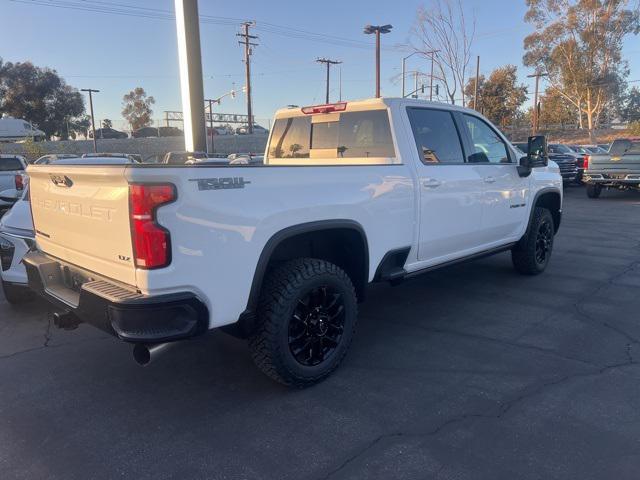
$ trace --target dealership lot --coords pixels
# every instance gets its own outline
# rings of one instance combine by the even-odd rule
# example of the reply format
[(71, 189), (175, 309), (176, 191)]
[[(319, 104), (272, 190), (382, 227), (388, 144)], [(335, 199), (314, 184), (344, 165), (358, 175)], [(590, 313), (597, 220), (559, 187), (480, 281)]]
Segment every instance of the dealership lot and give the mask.
[(220, 333), (186, 343), (143, 370), (132, 362), (130, 347), (84, 325), (72, 333), (53, 329), (44, 301), (17, 308), (0, 300), (0, 475), (3, 479), (152, 477), (157, 478), (270, 478), (287, 479), (362, 478), (636, 478), (640, 455), (640, 367), (635, 363), (640, 356), (640, 194), (608, 192), (599, 200), (588, 200), (582, 188), (568, 187), (566, 193), (563, 221), (549, 268), (541, 277), (519, 277), (506, 254), (428, 274), (397, 287), (374, 285), (361, 309), (359, 332), (343, 367), (324, 383), (303, 391), (289, 390), (267, 379), (254, 367), (244, 343)]

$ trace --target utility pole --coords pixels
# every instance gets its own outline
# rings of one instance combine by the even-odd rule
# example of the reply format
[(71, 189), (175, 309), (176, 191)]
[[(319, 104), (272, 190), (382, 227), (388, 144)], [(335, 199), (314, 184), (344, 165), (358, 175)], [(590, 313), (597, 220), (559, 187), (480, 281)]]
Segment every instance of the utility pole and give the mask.
[(247, 108), (248, 124), (247, 133), (252, 135), (253, 131), (252, 102), (252, 98), (250, 64), (250, 57), (253, 53), (251, 48), (259, 45), (256, 43), (252, 43), (251, 40), (255, 40), (259, 37), (250, 34), (249, 31), (250, 27), (254, 26), (256, 22), (245, 22), (242, 24), (243, 32), (236, 35), (244, 40), (239, 41), (239, 44), (244, 46), (245, 65), (246, 87)]
[(339, 101), (342, 102), (342, 68), (343, 67), (339, 66)]
[(419, 72), (416, 70), (414, 73), (414, 92), (415, 92), (413, 96), (414, 98), (418, 98), (419, 82)]
[(81, 91), (89, 93), (90, 108), (92, 128), (93, 139), (94, 149), (94, 153), (97, 153), (97, 141), (96, 136), (94, 116), (94, 112), (92, 98), (92, 94), (94, 93), (98, 93), (101, 91), (94, 89), (81, 89)]
[(380, 35), (383, 34), (389, 33), (393, 27), (389, 24), (380, 26), (368, 25), (364, 26), (364, 34), (375, 34), (376, 36), (376, 98), (380, 98)]
[(338, 65), (342, 63), (341, 61), (333, 60), (325, 58), (317, 58), (315, 62), (326, 65), (326, 99), (325, 103), (329, 105), (330, 85), (330, 69), (331, 65)]
[(477, 56), (476, 76), (474, 90), (474, 102), (473, 109), (477, 111), (478, 109), (478, 102), (479, 80), (480, 58), (480, 56)]
[(536, 72), (535, 74), (528, 75), (527, 78), (536, 78), (535, 83), (534, 104), (532, 132), (533, 136), (537, 134), (539, 126), (539, 112), (538, 103), (539, 83), (540, 77), (547, 76), (548, 74), (540, 72)]

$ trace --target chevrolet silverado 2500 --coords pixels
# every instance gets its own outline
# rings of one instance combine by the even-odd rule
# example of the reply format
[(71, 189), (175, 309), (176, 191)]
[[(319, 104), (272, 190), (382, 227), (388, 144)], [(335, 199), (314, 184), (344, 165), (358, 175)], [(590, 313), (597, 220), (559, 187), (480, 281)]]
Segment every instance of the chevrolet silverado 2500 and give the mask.
[(404, 99), (374, 99), (277, 111), (262, 165), (222, 166), (207, 164), (101, 166), (97, 165), (30, 166), (32, 207), (38, 248), (24, 257), (30, 286), (60, 308), (56, 322), (65, 328), (86, 321), (134, 345), (134, 356), (144, 364), (165, 346), (219, 327), (233, 328), (236, 334), (247, 337), (255, 363), (269, 376), (287, 385), (306, 386), (325, 378), (341, 363), (356, 328), (358, 302), (363, 300), (370, 281), (396, 282), (456, 262), (510, 250), (516, 271), (526, 274), (540, 274), (548, 264), (561, 217), (562, 181), (557, 165), (547, 160), (545, 137), (530, 137), (528, 155), (523, 157), (493, 125), (475, 111), (449, 105)]

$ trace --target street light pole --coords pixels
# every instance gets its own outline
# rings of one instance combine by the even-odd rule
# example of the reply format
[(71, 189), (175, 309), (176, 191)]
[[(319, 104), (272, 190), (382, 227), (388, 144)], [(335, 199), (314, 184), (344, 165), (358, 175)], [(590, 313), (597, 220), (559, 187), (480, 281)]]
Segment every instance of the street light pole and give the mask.
[(405, 84), (406, 70), (406, 60), (410, 58), (412, 56), (421, 52), (415, 51), (414, 52), (402, 58), (402, 98), (405, 98), (406, 94)]
[(393, 27), (390, 24), (380, 26), (366, 25), (364, 29), (364, 34), (375, 34), (376, 36), (376, 98), (380, 98), (380, 35), (383, 34), (389, 33)]
[(98, 93), (101, 91), (94, 89), (81, 89), (81, 91), (86, 92), (88, 92), (89, 96), (90, 108), (92, 128), (93, 139), (94, 149), (94, 153), (97, 153), (97, 141), (96, 136), (94, 116), (94, 112), (92, 98), (92, 94), (94, 93)]
[(433, 80), (434, 60), (434, 56), (441, 50), (433, 50), (426, 53), (430, 53), (431, 59), (430, 81), (430, 95), (429, 100), (432, 101), (433, 99)]

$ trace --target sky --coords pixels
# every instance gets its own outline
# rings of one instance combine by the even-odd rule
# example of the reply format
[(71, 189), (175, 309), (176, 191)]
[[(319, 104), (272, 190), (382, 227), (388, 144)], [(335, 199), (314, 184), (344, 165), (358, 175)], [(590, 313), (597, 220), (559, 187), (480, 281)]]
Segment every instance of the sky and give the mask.
[[(393, 31), (382, 38), (382, 93), (386, 96), (401, 96), (401, 86), (397, 79), (401, 71), (402, 57), (411, 52), (402, 46), (410, 43), (417, 10), (422, 5), (429, 5), (429, 0), (326, 0), (313, 2), (297, 0), (246, 0), (242, 2), (209, 0), (199, 0), (205, 98), (217, 98), (233, 89), (240, 90), (244, 84), (243, 50), (236, 35), (242, 20), (254, 20), (257, 26), (252, 32), (259, 37), (252, 56), (254, 115), (265, 127), (275, 110), (289, 104), (304, 105), (324, 103), (326, 70), (314, 61), (322, 56), (342, 61), (342, 97), (347, 100), (373, 96), (375, 88), (373, 36), (361, 33), (365, 24), (393, 24)], [(36, 65), (55, 69), (72, 87), (100, 89), (94, 98), (96, 121), (109, 117), (117, 129), (126, 127), (121, 115), (123, 95), (139, 85), (155, 98), (153, 118), (160, 122), (165, 110), (181, 110), (175, 23), (170, 17), (174, 7), (174, 0), (0, 0), (0, 23), (2, 27), (1, 58), (11, 62), (30, 61)], [(480, 55), (480, 73), (487, 75), (495, 68), (507, 64), (515, 64), (522, 81), (533, 94), (533, 81), (525, 76), (531, 72), (522, 66), (523, 40), (533, 29), (523, 19), (526, 9), (525, 0), (461, 0), (468, 19), (475, 17), (476, 29), (470, 73), (475, 74), (475, 56)], [(625, 44), (624, 55), (631, 67), (630, 80), (640, 79), (640, 38), (630, 37)], [(226, 113), (246, 113), (245, 98), (241, 93), (234, 99), (226, 97), (214, 111)], [(86, 11), (87, 5), (109, 10), (126, 7), (139, 7), (149, 14), (143, 17)], [(407, 70), (429, 71), (428, 61), (415, 56), (407, 60)], [(331, 100), (338, 100), (338, 68), (332, 70)], [(299, 30), (320, 35), (297, 34)], [(52, 7), (51, 3), (72, 8)]]

